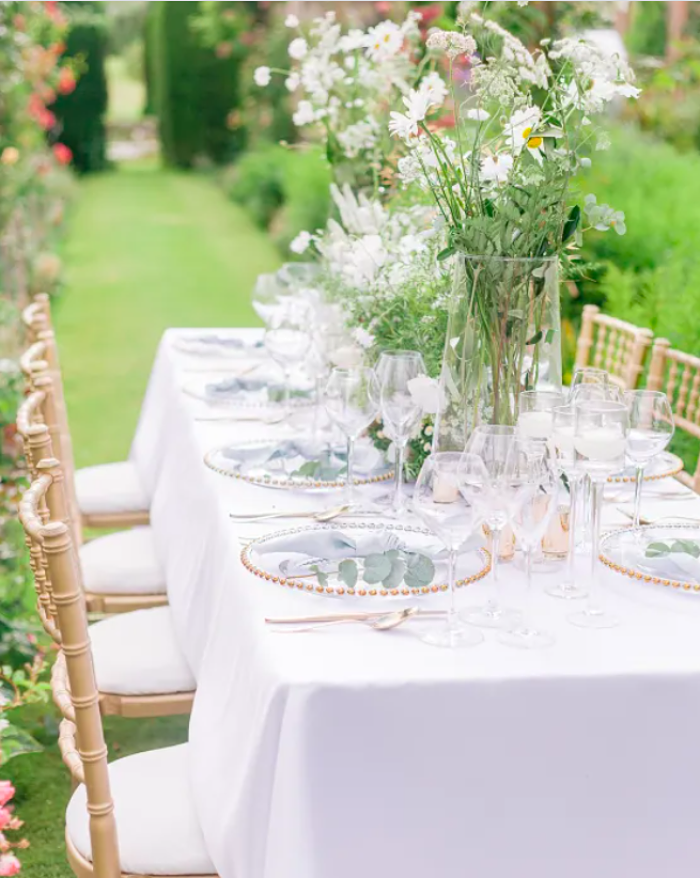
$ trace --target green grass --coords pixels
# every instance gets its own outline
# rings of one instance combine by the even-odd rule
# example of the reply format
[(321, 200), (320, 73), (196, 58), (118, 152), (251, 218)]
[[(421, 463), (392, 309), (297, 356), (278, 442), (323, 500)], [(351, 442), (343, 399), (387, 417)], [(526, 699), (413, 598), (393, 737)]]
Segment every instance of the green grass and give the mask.
[(66, 287), (53, 306), (77, 466), (125, 458), (128, 452), (158, 342), (165, 328), (176, 326), (213, 326), (256, 325), (257, 319), (250, 305), (250, 293), (257, 275), (278, 265), (279, 255), (265, 234), (255, 227), (243, 209), (230, 203), (206, 177), (163, 170), (151, 163), (125, 166), (112, 173), (85, 178), (69, 216), (68, 236), (63, 251)]
[(108, 102), (107, 119), (109, 123), (129, 124), (138, 122), (142, 119), (145, 100), (145, 86), (143, 82), (134, 78), (130, 73), (126, 59), (120, 56), (111, 56), (106, 59), (105, 66), (108, 84)]
[[(70, 213), (63, 252), (66, 285), (59, 300), (54, 302), (54, 313), (77, 464), (81, 465), (124, 458), (128, 451), (161, 332), (171, 326), (254, 325), (256, 321), (248, 300), (257, 273), (277, 267), (278, 252), (242, 209), (230, 203), (206, 177), (162, 170), (153, 163), (127, 166), (111, 173), (82, 179)], [(32, 730), (46, 747), (45, 752), (18, 757), (1, 770), (0, 775), (9, 778), (17, 788), (15, 804), (32, 847), (21, 853), (25, 878), (68, 878), (72, 874), (65, 860), (63, 835), (65, 806), (70, 795), (70, 783), (56, 746), (56, 717), (33, 708), (27, 714)], [(155, 720), (108, 719), (105, 724), (111, 758), (186, 741), (188, 718)]]

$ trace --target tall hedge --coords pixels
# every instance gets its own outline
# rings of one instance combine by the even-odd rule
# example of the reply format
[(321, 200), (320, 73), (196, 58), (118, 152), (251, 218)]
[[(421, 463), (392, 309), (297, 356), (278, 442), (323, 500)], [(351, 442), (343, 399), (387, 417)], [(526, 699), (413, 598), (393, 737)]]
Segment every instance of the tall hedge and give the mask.
[(60, 140), (71, 149), (73, 156), (73, 165), (81, 173), (103, 170), (107, 163), (105, 118), (108, 102), (108, 93), (105, 66), (107, 47), (107, 30), (103, 15), (88, 4), (79, 3), (69, 10), (70, 27), (66, 40), (65, 57), (81, 59), (83, 66), (76, 88), (71, 94), (58, 96), (52, 108), (60, 124)]
[(168, 164), (188, 168), (201, 154), (218, 163), (226, 161), (241, 147), (240, 136), (233, 133), (227, 125), (227, 116), (240, 104), (239, 83), (240, 58), (235, 53), (228, 57), (218, 57), (213, 47), (206, 45), (192, 24), (200, 9), (200, 2), (170, 2), (158, 0), (151, 13), (153, 17), (147, 28), (150, 85), (155, 98), (155, 108), (158, 119), (163, 157)]

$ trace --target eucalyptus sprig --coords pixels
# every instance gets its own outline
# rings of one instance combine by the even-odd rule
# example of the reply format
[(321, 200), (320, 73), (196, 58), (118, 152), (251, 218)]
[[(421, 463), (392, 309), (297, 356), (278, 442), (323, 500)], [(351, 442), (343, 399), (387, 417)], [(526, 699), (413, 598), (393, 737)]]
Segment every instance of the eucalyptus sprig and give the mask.
[(664, 558), (673, 553), (680, 554), (686, 554), (694, 558), (700, 558), (700, 541), (682, 539), (678, 539), (669, 544), (659, 541), (648, 544), (644, 555), (648, 558)]
[[(435, 574), (434, 562), (427, 556), (420, 553), (396, 549), (381, 553), (374, 553), (352, 559), (344, 559), (338, 566), (336, 573), (341, 582), (349, 588), (354, 588), (360, 579), (368, 585), (381, 585), (387, 589), (396, 589), (403, 582), (408, 588), (420, 588), (431, 584)], [(316, 564), (313, 568), (320, 586), (327, 587), (331, 573), (327, 571), (322, 571)]]

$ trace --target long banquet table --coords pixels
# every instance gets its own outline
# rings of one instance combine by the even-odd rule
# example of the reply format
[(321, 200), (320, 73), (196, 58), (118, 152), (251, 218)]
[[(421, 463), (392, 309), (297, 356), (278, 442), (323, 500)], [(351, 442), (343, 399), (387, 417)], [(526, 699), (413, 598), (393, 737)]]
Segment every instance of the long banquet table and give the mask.
[[(416, 639), (414, 623), (383, 634), (352, 624), (323, 632), (283, 636), (266, 629), (263, 617), (343, 610), (342, 600), (294, 592), (254, 577), (240, 565), (240, 538), (290, 526), (284, 520), (255, 525), (230, 519), (230, 511), (327, 507), (329, 500), (254, 486), (213, 473), (202, 463), (205, 452), (234, 439), (260, 437), (282, 428), (251, 422), (212, 423), (194, 420), (213, 409), (181, 391), (189, 369), (205, 365), (173, 348), (173, 340), (188, 330), (169, 330), (160, 345), (131, 455), (152, 495), (151, 517), (178, 637), (198, 684), (191, 722), (189, 755), (193, 796), (206, 843), (221, 878), (449, 878), (453, 876), (557, 878), (696, 878), (700, 863), (700, 599), (604, 573), (605, 604), (623, 619), (621, 628), (603, 631), (580, 630), (565, 622), (572, 605), (537, 594), (533, 613), (558, 639), (553, 649), (532, 652), (507, 649), (489, 632), (485, 644), (473, 650), (436, 650)], [(482, 602), (489, 585), (481, 583), (462, 590), (460, 604)], [(697, 501), (663, 504), (678, 515), (700, 515)], [(521, 574), (511, 565), (503, 570), (505, 593)], [(426, 606), (443, 607), (445, 595), (426, 598)], [(252, 338), (257, 330), (238, 330), (242, 338)]]

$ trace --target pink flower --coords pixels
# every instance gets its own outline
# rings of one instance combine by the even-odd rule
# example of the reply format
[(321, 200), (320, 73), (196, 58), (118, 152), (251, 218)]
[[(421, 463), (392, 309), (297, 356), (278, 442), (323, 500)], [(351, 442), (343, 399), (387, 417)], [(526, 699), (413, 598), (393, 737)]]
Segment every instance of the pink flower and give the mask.
[(69, 95), (75, 90), (76, 84), (76, 78), (70, 67), (62, 67), (59, 72), (58, 83), (57, 87), (60, 94), (65, 95)]
[(21, 866), (20, 861), (12, 854), (5, 854), (0, 857), (0, 878), (9, 878), (16, 875), (20, 872)]
[(15, 796), (15, 789), (11, 782), (6, 780), (0, 780), (0, 807), (5, 805)]
[(0, 854), (5, 853), (10, 850), (10, 844), (6, 837), (3, 833), (0, 833)]
[(0, 806), (0, 831), (1, 831), (8, 827), (12, 820), (11, 812), (6, 808)]
[(61, 164), (66, 165), (70, 163), (73, 157), (72, 152), (69, 147), (61, 143), (55, 143), (52, 148), (53, 153), (57, 161)]

